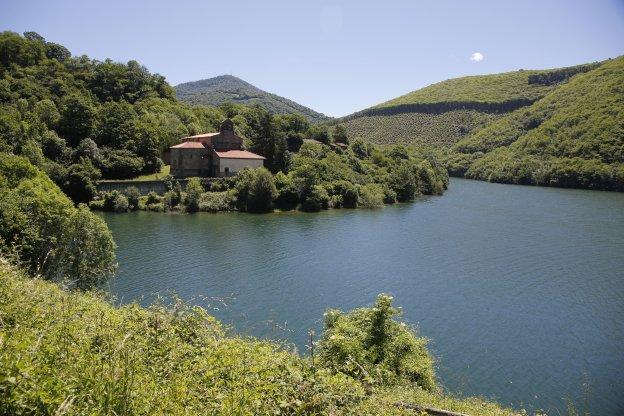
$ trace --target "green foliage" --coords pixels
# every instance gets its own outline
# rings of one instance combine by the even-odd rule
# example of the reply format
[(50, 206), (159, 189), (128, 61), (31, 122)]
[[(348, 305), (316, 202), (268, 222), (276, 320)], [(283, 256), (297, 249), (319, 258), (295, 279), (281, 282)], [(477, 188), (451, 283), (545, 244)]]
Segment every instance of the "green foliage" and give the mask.
[(414, 172), (414, 165), (408, 161), (402, 161), (396, 168), (392, 170), (389, 180), (389, 184), (392, 190), (397, 193), (397, 201), (404, 202), (413, 200), (419, 193), (419, 185), (418, 178)]
[(237, 203), (240, 210), (244, 211), (260, 213), (261, 212), (268, 212), (272, 210), (274, 201), (277, 196), (277, 189), (275, 185), (273, 177), (269, 171), (263, 168), (258, 169), (245, 169), (238, 174), (236, 180)]
[(86, 203), (93, 199), (96, 193), (96, 182), (100, 177), (100, 171), (96, 169), (89, 159), (85, 158), (81, 158), (79, 163), (75, 163), (69, 166), (68, 170), (59, 181), (62, 180), (61, 188), (65, 194), (77, 203)]
[(325, 121), (328, 117), (285, 98), (265, 92), (242, 80), (230, 75), (224, 75), (208, 79), (180, 84), (175, 87), (176, 94), (181, 101), (193, 105), (207, 105), (218, 106), (225, 103), (232, 103), (250, 106), (259, 105), (274, 114), (298, 114), (303, 116), (308, 120), (312, 122)]
[[(460, 103), (476, 102), (481, 103), (502, 103), (523, 100), (533, 101), (542, 97), (553, 88), (552, 84), (529, 81), (538, 76), (546, 76), (551, 73), (559, 73), (560, 69), (553, 70), (522, 70), (498, 74), (471, 76), (452, 79), (440, 82), (415, 91), (378, 105), (377, 108), (390, 107), (407, 104), (428, 104), (453, 102)], [(574, 72), (576, 67), (564, 68), (572, 74), (580, 71)]]
[(91, 213), (83, 207), (76, 209), (71, 202), (45, 174), (30, 164), (26, 159), (0, 152), (0, 252), (15, 254), (31, 272), (39, 274), (48, 279), (64, 279), (80, 287), (87, 287), (110, 276), (115, 268), (114, 245), (111, 234), (101, 219)]
[(500, 182), (613, 190), (623, 190), (624, 185), (617, 173), (624, 162), (624, 104), (621, 98), (624, 93), (624, 58), (620, 57), (602, 64), (598, 68), (577, 75), (529, 107), (518, 110), (459, 142), (455, 145), (449, 161), (455, 173), (471, 178)]
[[(358, 196), (357, 205), (364, 208), (378, 208), (383, 206), (386, 200), (386, 196), (382, 185), (373, 183), (374, 184), (367, 184), (361, 187), (359, 191)], [(396, 195), (394, 198), (389, 198), (389, 200), (396, 199)]]
[(348, 144), (349, 142), (348, 134), (345, 128), (342, 124), (338, 124), (333, 128), (332, 133), (332, 140), (337, 143), (339, 143)]
[(204, 189), (201, 182), (198, 178), (191, 178), (188, 182), (186, 188), (186, 197), (185, 202), (186, 208), (188, 212), (195, 212), (199, 211), (200, 205), (200, 200)]
[(131, 210), (135, 210), (139, 209), (139, 204), (141, 195), (139, 190), (138, 188), (134, 186), (130, 186), (124, 191), (124, 195), (125, 195), (128, 201), (129, 209)]
[(324, 336), (319, 343), (319, 353), (322, 364), (334, 371), (345, 374), (369, 384), (390, 385), (394, 384), (415, 383), (429, 392), (435, 388), (433, 361), (426, 348), (426, 340), (416, 336), (415, 331), (403, 323), (397, 321), (395, 317), (400, 314), (400, 309), (392, 307), (392, 297), (381, 293), (372, 308), (360, 308), (345, 314), (337, 310), (328, 310), (325, 314)]
[(323, 186), (319, 185), (313, 185), (307, 194), (302, 202), (302, 210), (312, 212), (316, 212), (328, 208), (330, 199), (329, 195), (327, 191)]
[(207, 192), (202, 194), (199, 204), (199, 210), (205, 212), (233, 211), (236, 207), (236, 193), (233, 189), (228, 191), (214, 192)]

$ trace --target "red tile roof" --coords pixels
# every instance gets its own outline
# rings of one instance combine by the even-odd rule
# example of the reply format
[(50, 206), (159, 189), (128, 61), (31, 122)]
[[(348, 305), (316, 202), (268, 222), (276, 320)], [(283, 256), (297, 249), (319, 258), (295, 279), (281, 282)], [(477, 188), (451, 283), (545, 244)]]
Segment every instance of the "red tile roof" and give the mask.
[(230, 150), (228, 151), (217, 151), (215, 152), (219, 158), (240, 159), (266, 159), (261, 156), (254, 153), (242, 150)]
[(181, 143), (177, 145), (171, 146), (171, 148), (179, 148), (198, 149), (203, 149), (204, 145), (200, 142), (187, 141)]

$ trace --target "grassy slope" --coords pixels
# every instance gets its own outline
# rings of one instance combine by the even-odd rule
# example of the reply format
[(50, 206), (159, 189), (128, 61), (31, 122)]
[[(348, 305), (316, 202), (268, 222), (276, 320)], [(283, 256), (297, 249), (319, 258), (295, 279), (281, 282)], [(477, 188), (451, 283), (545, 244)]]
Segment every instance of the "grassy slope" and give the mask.
[[(462, 140), (454, 146), (454, 150), (475, 160), (463, 168), (469, 168), (466, 176), (478, 179), (508, 182), (520, 182), (562, 186), (546, 173), (554, 164), (575, 166), (593, 176), (582, 183), (569, 185), (593, 188), (610, 189), (598, 183), (607, 180), (596, 176), (621, 175), (624, 161), (624, 56), (606, 62), (596, 69), (576, 76), (530, 106), (517, 110)], [(517, 172), (519, 160), (524, 160), (521, 165), (530, 165), (526, 172)]]
[(225, 102), (231, 102), (239, 104), (250, 105), (258, 104), (276, 114), (287, 114), (291, 113), (302, 114), (312, 122), (325, 121), (328, 117), (311, 109), (286, 98), (266, 92), (236, 77), (229, 75), (224, 75), (212, 78), (180, 84), (174, 87), (179, 100), (192, 105), (206, 104), (215, 106)]
[(550, 70), (524, 70), (492, 75), (472, 76), (446, 80), (412, 92), (341, 119), (350, 135), (377, 143), (411, 143), (449, 146), (461, 140), (471, 133), (489, 124), (504, 114), (523, 106), (528, 105), (555, 89), (572, 75), (592, 68), (597, 64), (589, 64)]
[(497, 103), (519, 99), (526, 99), (533, 100), (543, 96), (552, 86), (537, 84), (528, 85), (529, 75), (536, 74), (544, 71), (531, 71), (525, 70), (498, 74), (461, 77), (443, 81), (409, 93), (375, 106), (377, 108), (391, 107), (404, 104), (452, 102), (493, 102)]
[(376, 389), (372, 396), (366, 396), (358, 383), (342, 375), (333, 375), (323, 370), (313, 370), (309, 360), (286, 350), (276, 343), (227, 335), (221, 325), (199, 308), (178, 307), (167, 309), (155, 306), (147, 309), (134, 305), (116, 308), (94, 295), (64, 291), (54, 284), (26, 277), (0, 260), (0, 414), (164, 414), (173, 415), (216, 414), (414, 414), (397, 408), (392, 404), (399, 400), (480, 415), (511, 415), (511, 411), (479, 399), (461, 399), (425, 392), (415, 387)]

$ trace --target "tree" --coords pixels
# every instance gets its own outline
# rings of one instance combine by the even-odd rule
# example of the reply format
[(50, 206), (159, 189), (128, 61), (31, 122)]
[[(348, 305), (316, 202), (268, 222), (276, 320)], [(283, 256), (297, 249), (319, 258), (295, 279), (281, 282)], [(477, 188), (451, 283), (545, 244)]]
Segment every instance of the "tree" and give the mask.
[(417, 179), (414, 173), (413, 165), (407, 161), (403, 161), (399, 166), (392, 170), (389, 181), (391, 188), (396, 192), (398, 201), (404, 202), (413, 200), (419, 191)]
[(115, 268), (114, 245), (111, 235), (102, 220), (92, 214), (84, 206), (79, 213), (71, 202), (45, 174), (36, 168), (24, 158), (0, 153), (0, 251), (16, 253), (27, 269), (48, 279), (69, 279), (76, 282), (78, 286), (85, 287), (96, 278), (104, 279), (110, 276)]
[(129, 150), (106, 150), (102, 152), (102, 172), (105, 178), (120, 179), (127, 179), (136, 177), (143, 171), (144, 163), (142, 159)]
[(115, 272), (117, 265), (115, 259), (115, 244), (110, 231), (103, 220), (92, 213), (85, 205), (81, 205), (71, 213), (67, 220), (62, 239), (65, 243), (61, 246), (58, 258), (60, 262), (59, 268), (63, 276), (75, 283), (76, 287), (84, 290), (94, 287), (99, 283), (111, 277)]
[(265, 168), (258, 169), (245, 169), (238, 174), (236, 180), (237, 202), (240, 210), (245, 211), (258, 213), (263, 212), (268, 212), (272, 210), (274, 200), (277, 196), (277, 191), (272, 174)]
[(326, 189), (322, 186), (318, 185), (314, 185), (306, 196), (302, 203), (302, 210), (312, 212), (316, 212), (328, 208), (329, 202), (330, 199)]
[(313, 124), (309, 129), (307, 134), (309, 139), (316, 140), (324, 144), (329, 145), (331, 141), (331, 136), (329, 130), (327, 126), (323, 124)]
[(340, 124), (339, 124), (334, 127), (334, 128), (332, 132), (332, 140), (337, 143), (339, 143), (348, 144), (349, 142), (348, 136), (346, 130), (344, 126)]
[(199, 203), (201, 196), (204, 191), (201, 181), (197, 178), (191, 178), (188, 182), (186, 188), (186, 205), (187, 211), (192, 212), (197, 212), (199, 209)]
[(105, 103), (100, 109), (97, 114), (97, 126), (94, 133), (94, 141), (101, 147), (110, 147), (114, 149), (120, 149), (126, 146), (135, 139), (137, 116), (132, 106), (126, 102), (115, 102), (111, 101)]
[(96, 193), (97, 192), (96, 183), (101, 177), (99, 170), (95, 168), (89, 159), (85, 158), (81, 158), (79, 163), (75, 163), (70, 166), (68, 170), (67, 175), (61, 187), (64, 193), (71, 198), (74, 203), (86, 203), (92, 200)]
[(82, 140), (90, 136), (94, 127), (96, 115), (96, 111), (95, 107), (91, 101), (83, 96), (78, 94), (73, 94), (62, 99), (61, 104), (61, 116), (58, 128), (59, 132), (68, 142), (71, 147), (77, 146)]

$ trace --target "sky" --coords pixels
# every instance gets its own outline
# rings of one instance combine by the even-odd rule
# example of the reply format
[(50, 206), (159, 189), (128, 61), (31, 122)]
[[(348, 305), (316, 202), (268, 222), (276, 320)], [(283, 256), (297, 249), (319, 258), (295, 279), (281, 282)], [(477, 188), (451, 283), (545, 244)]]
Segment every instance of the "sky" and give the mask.
[(624, 0), (566, 0), (484, 1), (414, 0), (354, 1), (320, 0), (192, 1), (130, 0), (80, 1), (58, 0), (52, 1), (0, 0), (0, 30), (36, 31), (48, 40), (64, 45), (75, 55), (85, 54), (94, 59), (137, 60), (151, 71), (164, 75), (172, 85), (225, 74), (235, 75), (266, 91), (281, 95), (331, 116), (343, 116), (439, 81), (460, 76), (568, 66), (624, 55)]

